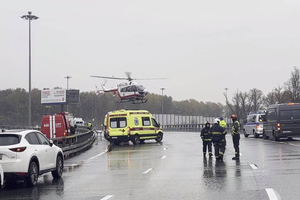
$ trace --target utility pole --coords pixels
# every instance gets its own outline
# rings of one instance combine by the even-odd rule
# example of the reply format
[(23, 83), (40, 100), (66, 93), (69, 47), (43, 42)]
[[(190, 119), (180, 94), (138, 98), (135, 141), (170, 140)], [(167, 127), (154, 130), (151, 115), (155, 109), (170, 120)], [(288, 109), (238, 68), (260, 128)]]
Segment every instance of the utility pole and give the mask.
[[(65, 77), (63, 77), (67, 79), (67, 89), (66, 93), (69, 94), (67, 92), (69, 88), (69, 79), (73, 77), (67, 76)], [(66, 106), (67, 108), (66, 109), (68, 113), (68, 104), (67, 99), (66, 98), (66, 104), (67, 104)], [(67, 98), (69, 97), (65, 97)]]
[(28, 125), (31, 126), (32, 126), (31, 117), (32, 117), (31, 110), (32, 110), (31, 107), (31, 21), (33, 20), (37, 20), (38, 18), (38, 17), (34, 15), (33, 16), (31, 10), (30, 12), (29, 10), (28, 15), (25, 15), (21, 16), (21, 18), (29, 21), (29, 94), (28, 111)]
[(164, 88), (160, 88), (161, 91), (162, 89), (162, 98), (161, 107), (162, 121), (162, 125), (164, 125), (164, 120), (163, 113), (164, 115), (163, 108), (163, 91), (166, 89)]

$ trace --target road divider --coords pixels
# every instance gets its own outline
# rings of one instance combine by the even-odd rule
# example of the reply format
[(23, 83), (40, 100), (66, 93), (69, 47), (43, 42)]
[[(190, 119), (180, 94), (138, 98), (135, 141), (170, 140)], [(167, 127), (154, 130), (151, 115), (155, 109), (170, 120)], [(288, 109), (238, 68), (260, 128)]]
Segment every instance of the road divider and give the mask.
[(99, 200), (107, 200), (113, 197), (113, 195), (108, 195), (106, 196)]
[(259, 169), (258, 168), (256, 164), (250, 164), (251, 168), (255, 170)]
[(269, 188), (267, 188), (265, 189), (267, 193), (270, 200), (279, 200), (279, 199), (276, 194), (274, 190), (275, 189)]
[(143, 174), (147, 174), (154, 169), (152, 168), (149, 169), (143, 172)]
[(89, 160), (91, 160), (96, 158), (104, 154), (105, 154), (105, 152), (101, 152), (101, 153), (88, 159)]

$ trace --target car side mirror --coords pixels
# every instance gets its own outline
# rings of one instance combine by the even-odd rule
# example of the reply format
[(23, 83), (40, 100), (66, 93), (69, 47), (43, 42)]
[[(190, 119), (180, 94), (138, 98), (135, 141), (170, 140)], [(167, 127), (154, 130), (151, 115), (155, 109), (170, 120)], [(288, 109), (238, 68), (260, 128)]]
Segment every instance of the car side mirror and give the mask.
[(52, 147), (54, 143), (53, 144), (53, 140), (50, 140), (49, 142), (51, 147)]

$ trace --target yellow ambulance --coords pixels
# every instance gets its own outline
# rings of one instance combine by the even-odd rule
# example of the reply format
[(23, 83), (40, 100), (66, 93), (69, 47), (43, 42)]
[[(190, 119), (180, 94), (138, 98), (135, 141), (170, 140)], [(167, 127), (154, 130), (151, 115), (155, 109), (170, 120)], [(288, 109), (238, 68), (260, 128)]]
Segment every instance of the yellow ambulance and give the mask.
[(139, 142), (143, 143), (145, 140), (154, 139), (158, 142), (161, 142), (163, 138), (163, 132), (160, 126), (149, 111), (145, 110), (129, 110), (121, 109), (123, 110), (118, 110), (110, 112), (105, 116), (104, 123), (105, 131), (104, 135), (107, 140), (116, 144), (121, 144), (119, 143), (124, 142), (131, 141), (135, 145), (139, 143)]

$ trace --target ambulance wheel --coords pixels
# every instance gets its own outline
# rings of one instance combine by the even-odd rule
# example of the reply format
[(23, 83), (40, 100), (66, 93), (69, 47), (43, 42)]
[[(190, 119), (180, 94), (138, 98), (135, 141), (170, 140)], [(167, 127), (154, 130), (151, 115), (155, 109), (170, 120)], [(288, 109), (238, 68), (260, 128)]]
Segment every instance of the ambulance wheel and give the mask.
[(155, 138), (156, 142), (161, 142), (163, 138), (163, 134), (161, 133), (160, 132), (157, 136), (156, 140)]
[(140, 144), (144, 144), (145, 143), (145, 139), (141, 139), (140, 142)]
[(135, 135), (133, 140), (132, 141), (133, 144), (135, 145), (139, 144), (139, 136), (137, 135)]
[(244, 133), (244, 135), (246, 138), (250, 135), (249, 134)]

